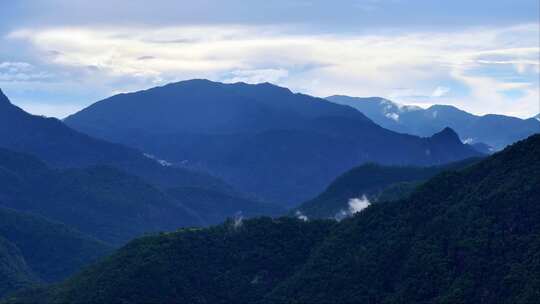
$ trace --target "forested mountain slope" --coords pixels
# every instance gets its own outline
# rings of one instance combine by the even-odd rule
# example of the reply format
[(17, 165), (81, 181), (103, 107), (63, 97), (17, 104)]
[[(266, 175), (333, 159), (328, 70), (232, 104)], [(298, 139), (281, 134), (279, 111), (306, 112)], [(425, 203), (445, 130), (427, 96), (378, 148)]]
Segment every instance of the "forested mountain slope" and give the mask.
[(36, 289), (11, 297), (6, 303), (41, 301), (59, 303), (139, 303), (156, 302), (179, 303), (339, 303), (534, 303), (540, 295), (540, 135), (535, 135), (463, 170), (444, 172), (426, 182), (407, 199), (395, 202), (374, 204), (353, 217), (340, 222), (324, 221), (304, 222), (298, 219), (260, 219), (243, 222), (231, 221), (216, 227), (204, 229), (189, 229), (153, 237), (142, 238), (132, 242), (107, 259), (82, 272), (61, 284), (43, 289)]

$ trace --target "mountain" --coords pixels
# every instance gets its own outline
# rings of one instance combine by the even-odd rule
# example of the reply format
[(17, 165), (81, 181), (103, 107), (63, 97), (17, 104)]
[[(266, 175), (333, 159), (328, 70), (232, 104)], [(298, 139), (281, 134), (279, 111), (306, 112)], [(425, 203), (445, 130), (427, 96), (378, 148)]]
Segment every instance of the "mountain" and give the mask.
[(190, 80), (127, 94), (119, 94), (98, 102), (65, 119), (65, 123), (77, 130), (97, 137), (131, 146), (178, 165), (207, 170), (220, 177), (242, 191), (271, 202), (276, 202), (288, 207), (297, 202), (314, 196), (338, 175), (359, 164), (370, 161), (386, 164), (411, 164), (422, 165), (439, 164), (478, 155), (471, 147), (461, 144), (457, 138), (447, 134), (436, 138), (422, 138), (391, 132), (380, 127), (353, 108), (334, 104), (322, 99), (302, 94), (296, 94), (287, 89), (266, 83), (251, 85), (243, 83), (226, 84), (202, 80)]
[(337, 303), (537, 303), (540, 287), (540, 203), (540, 135), (535, 135), (461, 171), (448, 172), (438, 175), (422, 186), (406, 200), (387, 204), (375, 204), (351, 219), (344, 221), (326, 239), (300, 271), (276, 288), (268, 298), (270, 303), (327, 303), (331, 301)]
[(264, 218), (245, 221), (231, 221), (216, 227), (201, 229), (189, 229), (135, 240), (112, 255), (60, 284), (45, 288), (29, 290), (10, 297), (5, 303), (26, 303), (38, 300), (43, 303), (312, 303), (535, 303), (539, 297), (540, 282), (540, 135), (535, 135), (462, 170), (443, 172), (422, 185), (408, 198), (395, 202), (374, 204), (352, 217), (339, 222), (332, 221)]
[(356, 167), (339, 176), (335, 181), (330, 184), (326, 190), (314, 198), (301, 204), (289, 213), (293, 215), (303, 215), (310, 219), (319, 218), (337, 218), (349, 212), (350, 205), (350, 201), (356, 199), (361, 199), (364, 197), (372, 203), (378, 201), (384, 201), (391, 198), (396, 199), (403, 195), (409, 194), (424, 181), (446, 170), (457, 170), (468, 166), (480, 160), (474, 158), (441, 166), (422, 167), (402, 166), (386, 166), (375, 164), (367, 164)]
[(240, 212), (247, 217), (265, 214), (274, 215), (284, 212), (275, 206), (224, 193), (203, 188), (178, 187), (165, 190), (161, 190), (139, 178), (112, 167), (104, 166), (54, 170), (34, 157), (6, 150), (0, 148), (0, 182), (3, 186), (0, 190), (0, 205), (37, 214), (66, 224), (108, 243), (119, 245), (145, 233), (170, 230), (188, 226), (202, 226), (220, 222)]
[(62, 168), (83, 167), (97, 165), (107, 165), (117, 167), (125, 171), (143, 178), (156, 185), (167, 187), (196, 186), (214, 189), (227, 192), (231, 191), (231, 187), (220, 180), (202, 173), (166, 166), (136, 150), (120, 145), (92, 138), (67, 127), (64, 123), (54, 118), (47, 118), (31, 115), (10, 103), (7, 97), (0, 90), (0, 147), (15, 151), (34, 155), (53, 166)]
[(62, 224), (53, 222), (41, 217), (5, 208), (0, 206), (0, 274), (0, 297), (5, 294), (30, 285), (47, 282), (53, 282), (62, 280), (78, 271), (83, 267), (112, 251), (112, 247)]
[(426, 109), (413, 106), (403, 106), (386, 99), (377, 97), (362, 98), (337, 95), (325, 98), (336, 103), (354, 107), (378, 124), (385, 128), (398, 132), (422, 136), (429, 136), (445, 127), (450, 127), (458, 133), (463, 141), (473, 144), (481, 144), (480, 151), (486, 151), (485, 144), (497, 151), (512, 143), (525, 138), (540, 131), (540, 122), (532, 118), (524, 120), (518, 118), (500, 115), (491, 115), (477, 116), (466, 112), (452, 106), (442, 105), (434, 105)]
[(108, 243), (119, 245), (133, 238), (148, 232), (175, 229), (182, 226), (202, 225), (195, 214), (157, 189), (137, 177), (129, 175), (115, 168), (102, 166), (79, 169), (51, 170), (36, 158), (0, 149), (0, 180), (7, 187), (0, 189), (0, 205), (14, 209), (34, 213), (64, 223)]
[[(54, 218), (63, 222), (66, 210), (62, 205), (69, 206), (71, 199), (87, 205), (79, 211), (84, 217), (93, 216), (95, 220), (107, 221), (118, 228), (124, 224), (122, 235), (113, 235), (103, 226), (92, 227), (98, 222), (83, 223), (71, 214), (69, 219), (87, 227), (95, 233), (97, 228), (103, 230), (96, 237), (114, 243), (126, 241), (149, 228), (150, 221), (157, 224), (150, 229), (173, 229), (181, 226), (204, 225), (224, 220), (240, 211), (246, 216), (283, 213), (280, 207), (261, 203), (240, 193), (221, 180), (207, 174), (172, 166), (165, 161), (124, 146), (95, 139), (71, 129), (61, 122), (55, 119), (30, 115), (10, 103), (8, 99), (0, 91), (0, 147), (37, 156), (56, 168), (65, 169), (61, 174), (45, 173), (54, 176), (48, 185), (32, 179), (33, 188), (28, 184), (26, 194), (33, 193), (35, 199), (32, 203), (41, 210), (40, 214), (51, 216), (50, 212), (56, 212)], [(199, 207), (189, 195), (195, 195), (193, 191), (179, 190), (173, 198), (166, 194), (170, 188), (198, 189), (198, 195), (208, 191), (205, 201)], [(118, 218), (112, 218), (110, 214), (101, 218), (96, 216), (108, 208), (116, 208)], [(21, 160), (12, 159), (17, 171), (23, 169), (24, 162), (37, 163), (37, 161), (28, 161), (23, 156)], [(54, 202), (47, 206), (38, 203), (41, 199), (55, 200), (56, 196), (62, 197), (63, 201)], [(208, 207), (224, 212), (215, 212), (210, 216), (206, 217)], [(122, 206), (139, 206), (126, 212), (122, 212)], [(34, 173), (38, 174), (43, 164), (37, 164)], [(145, 208), (151, 208), (151, 212), (138, 215)], [(90, 213), (83, 213), (89, 208), (93, 208)], [(93, 197), (84, 193), (93, 191)], [(103, 202), (110, 202), (111, 206), (105, 206)], [(56, 205), (58, 210), (49, 210)], [(4, 190), (8, 187), (5, 181)], [(95, 208), (102, 208), (99, 212)]]
[(222, 223), (226, 217), (231, 217), (240, 216), (249, 218), (263, 215), (270, 216), (277, 216), (285, 214), (286, 210), (275, 205), (261, 202), (228, 194), (221, 192), (205, 189), (193, 187), (178, 187), (168, 189), (167, 194), (181, 202), (183, 206), (196, 212), (199, 217), (204, 221), (204, 225), (213, 225)]

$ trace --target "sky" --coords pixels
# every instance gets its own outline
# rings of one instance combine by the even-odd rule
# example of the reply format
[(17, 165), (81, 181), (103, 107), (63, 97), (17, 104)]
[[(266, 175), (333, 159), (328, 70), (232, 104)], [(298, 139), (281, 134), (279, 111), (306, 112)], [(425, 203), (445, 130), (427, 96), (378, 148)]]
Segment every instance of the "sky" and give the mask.
[(540, 0), (344, 0), (340, 1), (290, 0), (227, 0), (200, 0), (196, 1), (170, 0), (30, 0), (2, 1), (0, 7), (0, 87), (13, 103), (34, 114), (63, 118), (97, 101), (117, 93), (135, 91), (186, 79), (201, 78), (224, 82), (268, 82), (287, 87), (294, 91), (321, 97), (338, 94), (363, 97), (381, 96), (403, 104), (411, 104), (427, 107), (433, 104), (449, 104), (479, 115), (490, 113), (503, 114), (527, 118), (540, 113)]

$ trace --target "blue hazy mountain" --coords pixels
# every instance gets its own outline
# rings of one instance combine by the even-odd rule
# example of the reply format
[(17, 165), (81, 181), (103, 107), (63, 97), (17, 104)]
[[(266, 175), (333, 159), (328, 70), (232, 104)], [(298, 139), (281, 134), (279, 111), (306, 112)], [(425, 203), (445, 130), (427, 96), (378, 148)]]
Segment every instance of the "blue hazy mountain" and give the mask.
[(385, 128), (398, 132), (422, 136), (429, 136), (445, 127), (450, 127), (456, 131), (462, 140), (473, 145), (480, 151), (486, 152), (490, 149), (499, 150), (512, 143), (525, 138), (540, 131), (540, 121), (533, 119), (522, 119), (501, 115), (491, 115), (477, 116), (466, 112), (452, 106), (442, 105), (434, 105), (426, 109), (413, 106), (403, 106), (386, 99), (377, 97), (364, 98), (344, 96), (331, 96), (326, 99), (336, 103), (354, 107), (378, 124)]
[(162, 190), (146, 182), (137, 176), (131, 175), (113, 167), (103, 166), (54, 170), (33, 157), (0, 148), (0, 206), (37, 214), (71, 226), (84, 233), (111, 244), (119, 245), (144, 234), (160, 231), (174, 230), (181, 227), (204, 226), (218, 223), (241, 212), (246, 217), (261, 215), (275, 215), (281, 213), (281, 209), (274, 206), (206, 188), (180, 187)]
[(430, 179), (406, 198), (395, 202), (375, 204), (351, 217), (338, 222), (325, 220), (304, 221), (291, 218), (263, 218), (244, 221), (229, 221), (221, 225), (204, 229), (185, 229), (172, 233), (146, 237), (135, 240), (104, 259), (60, 284), (22, 292), (9, 298), (6, 303), (184, 303), (463, 303), (537, 303), (540, 286), (540, 203), (540, 135), (535, 135), (462, 170), (444, 172)]
[(110, 244), (119, 245), (145, 233), (175, 229), (184, 226), (193, 226), (202, 225), (195, 212), (191, 211), (136, 176), (132, 176), (112, 167), (99, 166), (86, 168), (55, 170), (51, 169), (34, 157), (0, 149), (0, 179), (2, 186), (0, 190), (0, 206), (39, 215), (75, 228), (79, 231)]
[[(71, 129), (60, 121), (31, 115), (12, 105), (4, 95), (0, 95), (0, 146), (33, 155), (46, 161), (47, 165), (32, 157), (0, 149), (0, 175), (5, 174), (6, 179), (0, 189), (0, 202), (12, 208), (33, 212), (73, 226), (104, 241), (116, 244), (125, 242), (134, 237), (150, 231), (175, 229), (179, 227), (215, 224), (240, 212), (247, 217), (259, 215), (273, 215), (285, 212), (278, 207), (247, 198), (219, 179), (204, 173), (174, 167), (149, 157), (134, 149), (92, 138)], [(202, 198), (199, 205), (196, 198)]]
[(203, 187), (225, 191), (231, 191), (230, 187), (222, 181), (209, 175), (178, 168), (169, 167), (134, 149), (96, 139), (67, 127), (64, 123), (54, 118), (48, 118), (32, 115), (13, 105), (0, 90), (0, 147), (37, 156), (40, 159), (55, 167), (67, 168), (97, 165), (111, 165), (143, 178), (157, 185), (166, 187), (191, 186)]
[(314, 196), (338, 175), (359, 164), (370, 161), (386, 164), (413, 165), (426, 165), (439, 164), (478, 155), (470, 146), (463, 145), (453, 131), (446, 130), (431, 138), (423, 138), (401, 134), (381, 128), (361, 113), (351, 107), (334, 104), (322, 99), (302, 94), (296, 94), (287, 89), (267, 83), (252, 85), (243, 83), (227, 84), (213, 82), (206, 80), (190, 80), (132, 93), (116, 95), (96, 103), (66, 119), (66, 124), (82, 132), (101, 138), (133, 147), (173, 163), (206, 170), (224, 179), (240, 190), (287, 206)]

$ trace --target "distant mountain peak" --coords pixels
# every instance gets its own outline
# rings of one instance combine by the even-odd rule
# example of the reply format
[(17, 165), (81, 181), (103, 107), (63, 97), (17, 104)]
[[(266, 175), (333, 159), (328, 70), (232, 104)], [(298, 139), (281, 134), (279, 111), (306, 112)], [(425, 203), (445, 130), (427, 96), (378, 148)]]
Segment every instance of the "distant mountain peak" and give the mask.
[(461, 142), (459, 136), (453, 129), (449, 127), (445, 127), (442, 131), (439, 132), (434, 134), (431, 138), (434, 140), (448, 142)]

